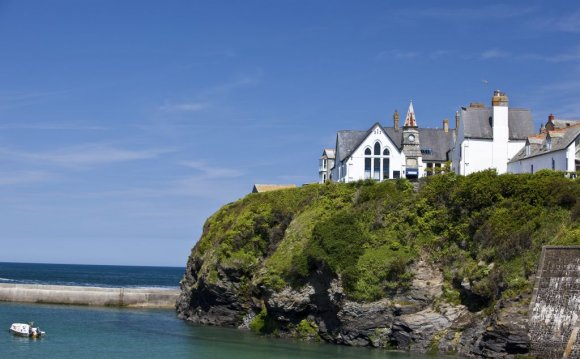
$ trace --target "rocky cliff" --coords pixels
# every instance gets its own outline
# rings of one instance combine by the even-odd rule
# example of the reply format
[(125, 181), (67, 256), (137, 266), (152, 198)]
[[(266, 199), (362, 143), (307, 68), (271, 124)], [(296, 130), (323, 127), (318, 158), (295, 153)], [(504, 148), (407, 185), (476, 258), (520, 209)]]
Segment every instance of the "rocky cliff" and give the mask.
[(491, 171), (466, 177), (436, 176), (425, 182), (417, 193), (407, 181), (372, 183), (311, 185), (296, 189), (250, 195), (221, 209), (206, 222), (202, 237), (191, 252), (176, 309), (180, 317), (196, 323), (239, 327), (270, 335), (325, 341), (340, 344), (492, 358), (525, 355), (529, 350), (527, 315), (535, 267), (542, 244), (580, 244), (580, 183), (556, 173), (543, 173), (533, 176), (496, 175)]

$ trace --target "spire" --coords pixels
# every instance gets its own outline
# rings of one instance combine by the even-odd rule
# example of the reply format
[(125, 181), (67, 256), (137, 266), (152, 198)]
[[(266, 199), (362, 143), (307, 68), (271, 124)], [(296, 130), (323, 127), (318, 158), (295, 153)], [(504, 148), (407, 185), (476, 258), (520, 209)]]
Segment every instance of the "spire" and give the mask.
[(409, 106), (406, 117), (404, 126), (407, 127), (417, 127), (417, 125), (414, 111), (412, 101), (411, 101), (409, 105)]

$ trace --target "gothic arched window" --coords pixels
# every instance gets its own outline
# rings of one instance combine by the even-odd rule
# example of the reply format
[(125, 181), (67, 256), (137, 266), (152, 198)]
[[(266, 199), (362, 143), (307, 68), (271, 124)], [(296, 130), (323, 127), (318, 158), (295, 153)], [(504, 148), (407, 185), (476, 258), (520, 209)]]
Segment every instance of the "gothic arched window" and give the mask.
[(383, 151), (383, 167), (382, 165), (383, 180), (390, 178), (390, 161), (389, 157), (390, 153), (388, 149), (386, 147)]
[(365, 160), (364, 158), (365, 164), (365, 179), (367, 179), (371, 178), (371, 150), (372, 149), (369, 148), (365, 149)]
[(381, 166), (381, 161), (380, 157), (381, 151), (381, 146), (379, 142), (376, 142), (374, 146), (374, 150), (373, 169), (373, 179), (378, 180), (380, 180)]

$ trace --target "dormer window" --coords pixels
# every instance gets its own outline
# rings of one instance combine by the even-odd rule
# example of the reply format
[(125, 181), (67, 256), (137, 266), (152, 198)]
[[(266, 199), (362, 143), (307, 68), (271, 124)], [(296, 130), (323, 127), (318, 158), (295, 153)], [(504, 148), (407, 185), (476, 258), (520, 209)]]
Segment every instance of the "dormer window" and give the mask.
[(547, 137), (546, 140), (546, 147), (548, 151), (552, 149), (552, 142), (550, 137)]
[(525, 150), (526, 157), (527, 155), (528, 157), (531, 153), (530, 143), (526, 143)]

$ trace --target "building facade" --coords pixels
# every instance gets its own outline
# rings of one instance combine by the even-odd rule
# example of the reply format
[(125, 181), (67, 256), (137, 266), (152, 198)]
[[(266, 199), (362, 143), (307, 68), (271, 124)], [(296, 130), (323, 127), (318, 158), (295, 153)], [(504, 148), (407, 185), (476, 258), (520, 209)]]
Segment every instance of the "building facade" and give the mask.
[(546, 124), (542, 129), (540, 133), (528, 137), (523, 148), (512, 158), (508, 164), (508, 172), (513, 173), (534, 173), (539, 170), (546, 169), (559, 171), (574, 172), (580, 171), (580, 121), (576, 120), (562, 120), (556, 119), (554, 115), (550, 115)]
[(534, 125), (530, 111), (526, 109), (510, 109), (508, 97), (504, 92), (495, 91), (492, 98), (492, 108), (486, 108), (482, 103), (473, 103), (468, 107), (462, 107), (457, 114), (459, 124), (456, 140), (451, 151), (452, 170), (461, 175), (466, 175), (488, 169), (494, 169), (500, 174), (508, 172), (508, 163), (524, 146), (528, 136), (534, 133)]
[[(521, 173), (525, 167), (530, 168), (527, 157), (521, 153), (528, 142), (533, 147), (538, 140), (533, 138), (534, 126), (531, 112), (526, 109), (510, 108), (508, 96), (497, 89), (493, 94), (490, 108), (480, 103), (472, 103), (466, 107), (462, 107), (455, 113), (455, 129), (450, 129), (448, 120), (444, 119), (442, 128), (420, 128), (411, 102), (403, 126), (399, 127), (399, 114), (395, 110), (392, 127), (375, 123), (367, 131), (349, 130), (338, 131), (334, 151), (328, 149), (323, 152), (319, 168), (319, 178), (321, 182), (328, 180), (347, 182), (368, 179), (381, 180), (401, 178), (414, 179), (445, 171), (447, 162), (455, 173), (464, 175), (488, 169), (495, 169), (499, 174), (509, 172)], [(561, 154), (554, 158), (556, 169), (577, 167), (578, 157), (576, 151), (578, 144), (567, 137), (565, 141), (551, 140), (560, 144), (566, 142), (566, 160)], [(553, 119), (546, 124), (546, 129), (580, 126), (580, 121)], [(330, 159), (330, 153), (334, 154), (334, 165), (325, 176), (324, 159)], [(558, 145), (552, 151), (565, 151)], [(550, 136), (560, 136), (557, 131), (552, 131)], [(535, 168), (546, 166), (543, 162)], [(574, 148), (568, 146), (574, 142)]]
[(438, 129), (428, 128), (423, 129), (419, 127), (412, 102), (410, 103), (403, 126), (399, 128), (399, 115), (396, 110), (393, 116), (393, 127), (387, 127), (375, 122), (367, 131), (346, 130), (337, 132), (335, 151), (336, 162), (332, 172), (332, 180), (343, 182), (349, 182), (367, 179), (381, 180), (403, 178), (413, 179), (432, 174), (436, 168), (442, 168), (447, 159), (447, 154), (454, 132), (449, 130), (448, 121), (445, 119), (443, 128)]
[(324, 149), (322, 155), (319, 160), (319, 183), (324, 183), (328, 181), (332, 180), (331, 171), (334, 166), (335, 160), (335, 149)]

